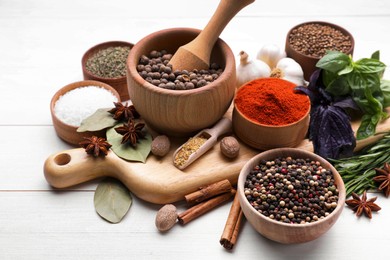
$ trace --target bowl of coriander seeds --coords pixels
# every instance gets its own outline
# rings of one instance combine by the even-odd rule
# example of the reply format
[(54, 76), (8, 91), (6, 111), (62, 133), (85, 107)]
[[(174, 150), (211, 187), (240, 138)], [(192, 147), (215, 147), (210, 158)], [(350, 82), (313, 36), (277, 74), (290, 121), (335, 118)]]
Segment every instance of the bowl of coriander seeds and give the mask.
[(309, 21), (297, 25), (290, 29), (287, 34), (285, 49), (287, 56), (293, 59), (300, 64), (303, 70), (305, 80), (310, 80), (310, 76), (316, 69), (316, 63), (325, 55), (327, 51), (338, 51), (352, 55), (354, 50), (354, 39), (351, 33), (342, 27), (338, 25), (322, 21)]
[(346, 193), (343, 181), (336, 169), (326, 160), (315, 154), (298, 148), (276, 148), (256, 155), (245, 164), (240, 173), (237, 185), (240, 204), (245, 217), (255, 230), (268, 239), (285, 244), (304, 243), (318, 238), (329, 230), (335, 223), (339, 217), (344, 207)]
[(83, 76), (85, 80), (94, 80), (106, 83), (116, 89), (122, 100), (128, 100), (130, 97), (127, 89), (126, 70), (126, 61), (130, 51), (133, 47), (133, 43), (122, 41), (110, 41), (97, 44), (86, 51), (82, 58), (82, 66)]

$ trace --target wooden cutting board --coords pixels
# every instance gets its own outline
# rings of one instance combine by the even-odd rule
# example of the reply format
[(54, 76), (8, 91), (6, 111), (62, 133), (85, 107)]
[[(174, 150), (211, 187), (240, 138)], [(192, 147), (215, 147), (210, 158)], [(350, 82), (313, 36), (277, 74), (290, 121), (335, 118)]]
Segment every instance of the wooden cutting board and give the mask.
[[(121, 180), (133, 194), (146, 201), (158, 204), (172, 203), (184, 199), (184, 196), (196, 190), (201, 187), (227, 178), (232, 184), (236, 184), (241, 169), (248, 160), (261, 151), (256, 150), (242, 143), (239, 156), (234, 159), (228, 159), (222, 155), (219, 147), (219, 143), (196, 161), (185, 169), (181, 171), (175, 167), (172, 160), (173, 152), (187, 139), (173, 139), (170, 153), (161, 159), (149, 154), (146, 163), (126, 161), (116, 156), (111, 150), (105, 158), (95, 158), (86, 154), (83, 148), (67, 150), (49, 156), (45, 162), (44, 167), (44, 174), (49, 184), (57, 188), (65, 188), (104, 176), (110, 176)], [(356, 150), (360, 149), (369, 144), (381, 138), (383, 135), (379, 134), (375, 136), (358, 142)], [(377, 133), (382, 133), (390, 131), (390, 120), (388, 119), (377, 126)], [(311, 151), (313, 150), (311, 142), (306, 139), (297, 147), (306, 150)], [(353, 129), (357, 129), (359, 122), (353, 122)], [(229, 110), (225, 116), (230, 117), (232, 112)]]

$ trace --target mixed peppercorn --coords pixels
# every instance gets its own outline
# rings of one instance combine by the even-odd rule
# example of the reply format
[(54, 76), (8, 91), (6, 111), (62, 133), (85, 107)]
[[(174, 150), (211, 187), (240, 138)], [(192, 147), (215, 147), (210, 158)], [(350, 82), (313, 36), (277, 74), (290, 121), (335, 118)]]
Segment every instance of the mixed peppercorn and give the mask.
[(300, 224), (313, 222), (321, 219), (327, 216), (337, 207), (338, 197), (338, 191), (331, 170), (323, 168), (320, 162), (307, 159), (294, 159), (290, 157), (280, 158), (270, 161), (262, 161), (256, 166), (252, 170), (248, 175), (244, 187), (244, 194), (252, 206), (260, 213), (274, 220), (286, 223), (293, 223)]

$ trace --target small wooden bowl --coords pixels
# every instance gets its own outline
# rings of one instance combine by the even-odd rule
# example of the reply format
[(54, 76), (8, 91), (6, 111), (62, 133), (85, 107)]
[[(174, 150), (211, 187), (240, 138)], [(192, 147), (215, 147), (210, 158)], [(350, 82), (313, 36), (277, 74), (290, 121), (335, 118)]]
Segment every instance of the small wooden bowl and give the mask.
[(79, 145), (79, 142), (83, 141), (83, 138), (93, 136), (93, 135), (101, 137), (105, 137), (105, 130), (89, 132), (77, 132), (78, 127), (67, 124), (60, 120), (56, 115), (54, 109), (56, 103), (59, 98), (67, 92), (80, 87), (90, 86), (94, 86), (101, 87), (110, 91), (117, 97), (119, 103), (120, 97), (118, 93), (115, 89), (108, 85), (102, 82), (89, 80), (83, 81), (75, 82), (65, 86), (59, 90), (55, 93), (51, 100), (50, 106), (50, 110), (54, 127), (57, 134), (61, 139), (72, 145), (77, 146)]
[(89, 58), (91, 57), (99, 51), (103, 49), (106, 49), (110, 47), (127, 46), (131, 48), (134, 46), (132, 43), (121, 41), (110, 41), (102, 43), (96, 45), (87, 50), (83, 56), (81, 61), (82, 65), (83, 76), (85, 80), (91, 80), (100, 81), (105, 83), (111, 86), (119, 93), (121, 100), (126, 100), (130, 99), (127, 87), (127, 81), (126, 76), (115, 78), (106, 78), (95, 75), (86, 69), (86, 64)]
[(159, 88), (149, 83), (142, 78), (137, 71), (136, 67), (141, 56), (148, 54), (153, 50), (167, 50), (168, 53), (174, 54), (179, 47), (191, 41), (199, 34), (200, 30), (187, 28), (173, 28), (155, 32), (142, 39), (135, 45), (130, 53), (127, 63), (128, 90), (134, 106), (147, 123), (147, 125), (157, 132), (171, 136), (190, 136), (202, 129), (206, 128), (214, 124), (222, 117), (229, 107), (234, 96), (236, 75), (235, 58), (229, 46), (222, 40), (218, 39), (211, 53), (211, 62), (217, 62), (224, 70), (218, 79), (211, 83), (203, 87), (189, 90), (172, 90)]
[[(300, 119), (294, 123), (278, 126), (276, 126), (261, 124), (249, 118), (240, 111), (234, 103), (234, 107), (232, 115), (232, 119), (233, 129), (238, 138), (248, 145), (256, 149), (263, 150), (286, 147), (294, 147), (301, 143), (305, 138), (308, 131), (310, 120), (310, 105), (305, 115)], [(242, 91), (246, 84), (236, 91)]]
[[(341, 213), (344, 207), (346, 193), (344, 184), (342, 178), (333, 166), (327, 161), (321, 157), (313, 153), (304, 150), (293, 148), (280, 148), (271, 150), (258, 154), (247, 162), (242, 169), (239, 175), (237, 186), (239, 199), (242, 210), (247, 220), (260, 234), (269, 239), (277, 242), (285, 244), (304, 243), (315, 239), (319, 237), (329, 230), (337, 220)], [(272, 160), (281, 157), (289, 157), (296, 158), (309, 158), (320, 162), (323, 167), (332, 171), (334, 176), (336, 186), (339, 192), (337, 206), (328, 216), (315, 222), (300, 224), (293, 224), (283, 223), (265, 216), (257, 211), (248, 201), (244, 193), (244, 187), (247, 176), (254, 166), (258, 165), (261, 160)]]
[(351, 33), (345, 29), (335, 24), (330, 23), (322, 21), (311, 21), (309, 22), (305, 22), (297, 25), (290, 29), (287, 34), (286, 41), (285, 49), (287, 56), (293, 59), (300, 64), (303, 70), (305, 80), (309, 80), (312, 73), (317, 69), (316, 64), (321, 58), (306, 55), (294, 49), (289, 40), (291, 34), (293, 30), (302, 26), (309, 24), (314, 24), (325, 25), (333, 28), (339, 31), (346, 36), (349, 36), (351, 43), (351, 48), (345, 53), (352, 55), (354, 50), (354, 39)]

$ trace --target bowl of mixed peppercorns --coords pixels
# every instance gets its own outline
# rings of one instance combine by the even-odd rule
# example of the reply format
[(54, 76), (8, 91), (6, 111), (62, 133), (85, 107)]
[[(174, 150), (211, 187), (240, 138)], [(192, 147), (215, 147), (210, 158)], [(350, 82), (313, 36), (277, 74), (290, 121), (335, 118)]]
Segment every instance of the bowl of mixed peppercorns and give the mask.
[(129, 96), (127, 88), (126, 71), (126, 61), (133, 44), (129, 42), (121, 41), (110, 41), (106, 42), (100, 43), (92, 47), (85, 52), (82, 58), (82, 66), (83, 76), (85, 80), (94, 80), (106, 83), (114, 88), (119, 93), (121, 100), (128, 100)]
[(209, 69), (195, 70), (176, 70), (168, 63), (179, 47), (193, 40), (199, 34), (200, 30), (188, 28), (172, 28), (155, 32), (145, 37), (135, 44), (129, 56), (127, 63), (127, 77), (129, 94), (134, 106), (143, 118), (149, 127), (158, 132), (170, 136), (189, 136), (216, 123), (225, 113), (230, 106), (235, 92), (235, 58), (229, 46), (221, 39), (217, 40), (211, 53)]
[(346, 192), (342, 178), (333, 166), (323, 158), (311, 152), (295, 148), (279, 148), (266, 151), (255, 156), (245, 164), (240, 173), (238, 181), (238, 194), (242, 210), (249, 223), (261, 234), (267, 238), (280, 243), (288, 244), (308, 242), (319, 237), (329, 230), (337, 220), (344, 207)]
[(316, 64), (329, 50), (338, 51), (352, 55), (354, 50), (354, 39), (351, 33), (338, 25), (322, 21), (311, 21), (299, 24), (290, 29), (287, 34), (285, 50), (288, 57), (292, 58), (301, 65), (304, 72), (304, 79), (309, 80), (311, 75), (316, 69)]

